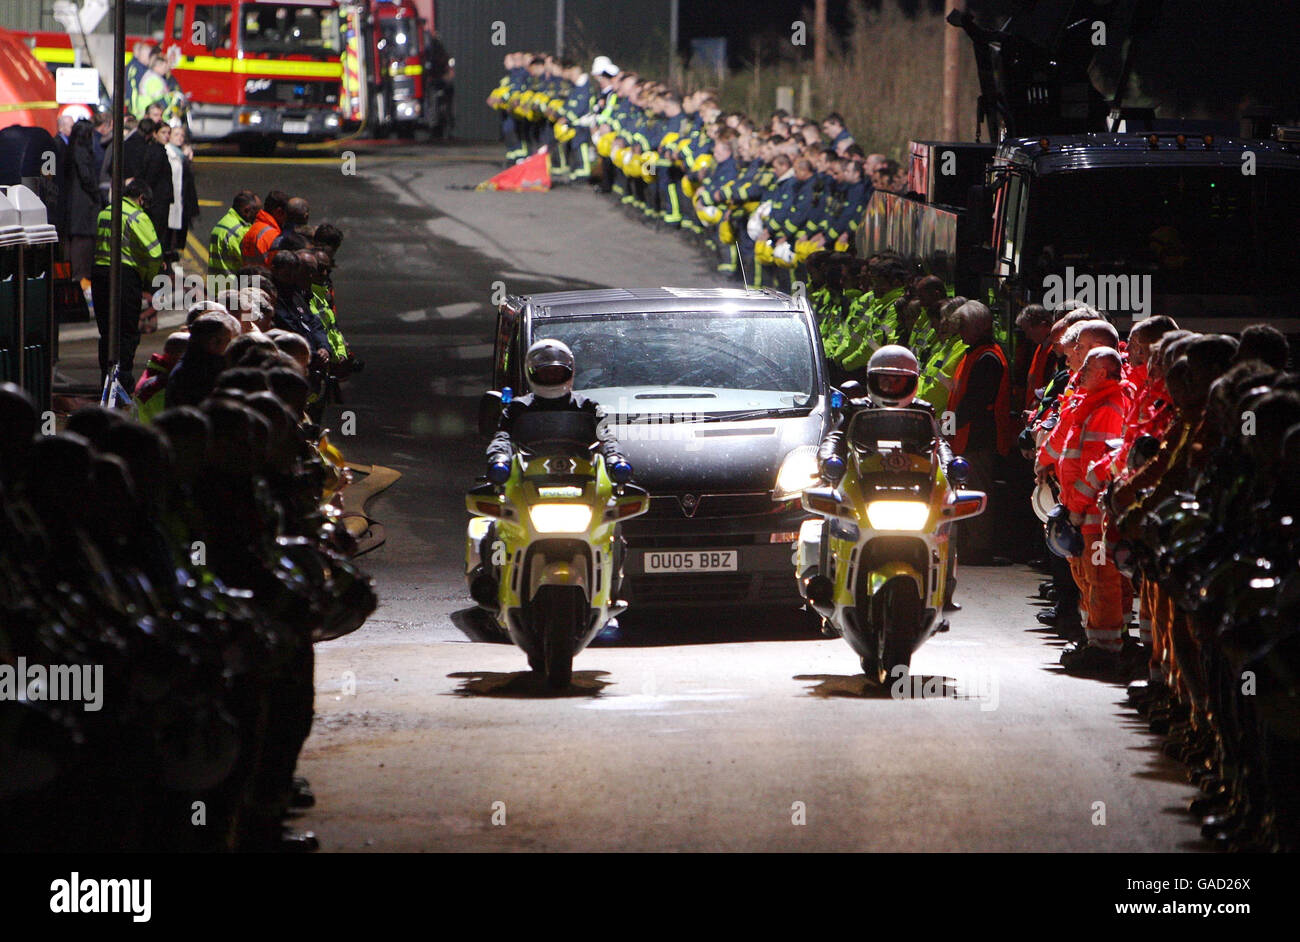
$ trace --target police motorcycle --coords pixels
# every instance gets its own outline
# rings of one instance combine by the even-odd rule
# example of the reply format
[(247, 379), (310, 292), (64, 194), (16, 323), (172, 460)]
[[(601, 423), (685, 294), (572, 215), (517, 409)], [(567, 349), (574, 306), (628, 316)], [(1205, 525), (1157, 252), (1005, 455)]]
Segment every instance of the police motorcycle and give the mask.
[[(795, 553), (796, 577), (807, 604), (822, 617), (825, 633), (844, 637), (858, 655), (866, 677), (881, 684), (907, 676), (913, 653), (932, 635), (949, 627), (941, 616), (955, 570), (954, 522), (981, 514), (987, 505), (985, 493), (961, 488), (970, 470), (965, 460), (951, 456), (929, 404), (914, 402), (918, 370), (915, 357), (906, 348), (890, 345), (876, 352), (868, 366), (868, 399), (851, 399), (841, 418), (841, 429), (831, 433), (821, 450), (821, 475), (826, 484), (803, 490), (803, 507), (822, 518), (804, 522)], [(851, 381), (831, 399), (837, 410), (862, 387)]]
[[(607, 462), (601, 451), (594, 415), (572, 410), (522, 413), (511, 429), (513, 452), (509, 460), (489, 463), (487, 481), (467, 491), (466, 506), (471, 516), (467, 531), (466, 570), (472, 599), (527, 656), (530, 669), (543, 676), (548, 687), (562, 690), (571, 682), (573, 657), (628, 606), (616, 597), (621, 580), (622, 554), (617, 525), (649, 511), (649, 492), (628, 482), (632, 469), (625, 461)], [(508, 387), (501, 394), (503, 405), (513, 400)], [(571, 384), (572, 368), (569, 364), (567, 381)]]

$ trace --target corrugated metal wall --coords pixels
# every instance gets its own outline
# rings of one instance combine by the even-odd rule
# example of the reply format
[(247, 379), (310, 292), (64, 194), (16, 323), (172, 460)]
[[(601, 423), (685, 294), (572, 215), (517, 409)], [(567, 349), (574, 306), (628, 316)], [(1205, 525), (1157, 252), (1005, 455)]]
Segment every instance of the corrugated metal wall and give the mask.
[[(496, 140), (500, 132), (498, 115), (483, 103), (503, 73), (502, 58), (507, 51), (520, 50), (554, 51), (556, 43), (556, 3), (548, 0), (436, 0), (437, 29), (445, 47), (456, 61), (455, 135), (462, 139)], [(585, 58), (589, 67), (591, 56), (604, 52), (622, 66), (626, 61), (631, 67), (655, 69), (667, 61), (668, 14), (671, 0), (565, 0), (565, 52)], [(495, 22), (505, 24), (505, 45), (493, 45)]]
[(0, 0), (0, 27), (18, 30), (52, 30), (59, 29), (51, 14), (52, 0)]

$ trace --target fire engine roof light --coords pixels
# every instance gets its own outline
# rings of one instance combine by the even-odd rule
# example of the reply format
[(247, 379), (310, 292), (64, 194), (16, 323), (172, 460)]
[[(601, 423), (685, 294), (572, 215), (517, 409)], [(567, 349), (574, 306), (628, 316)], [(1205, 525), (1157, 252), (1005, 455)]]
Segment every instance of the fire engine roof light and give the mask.
[(1177, 146), (1181, 149), (1185, 149), (1187, 141), (1186, 136), (1182, 134), (1178, 134), (1175, 139)]
[(1159, 140), (1158, 135), (1153, 133), (1148, 136), (1147, 140), (1149, 144), (1152, 149), (1158, 149)]
[(1203, 136), (1202, 140), (1205, 146), (1208, 147), (1213, 145), (1215, 140), (1214, 135), (1208, 134)]

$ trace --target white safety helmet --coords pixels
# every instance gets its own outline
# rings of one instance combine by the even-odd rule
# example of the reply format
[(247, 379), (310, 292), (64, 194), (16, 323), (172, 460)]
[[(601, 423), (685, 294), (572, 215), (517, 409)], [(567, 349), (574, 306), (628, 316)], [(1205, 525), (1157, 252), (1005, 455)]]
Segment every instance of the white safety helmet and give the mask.
[(574, 375), (574, 356), (569, 347), (558, 340), (542, 339), (532, 344), (526, 354), (524, 364), (526, 378), (533, 393), (540, 398), (553, 399), (561, 398), (571, 393)]
[(909, 405), (916, 396), (919, 380), (919, 364), (913, 353), (905, 347), (891, 344), (881, 347), (871, 357), (867, 366), (867, 389), (873, 404), (882, 407), (901, 407)]

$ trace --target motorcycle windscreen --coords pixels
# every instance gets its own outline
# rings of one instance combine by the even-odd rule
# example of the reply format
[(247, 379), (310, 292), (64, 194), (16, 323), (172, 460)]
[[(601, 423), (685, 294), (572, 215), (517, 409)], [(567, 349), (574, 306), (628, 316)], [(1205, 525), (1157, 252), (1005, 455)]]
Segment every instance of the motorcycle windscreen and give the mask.
[(534, 409), (519, 416), (514, 422), (510, 432), (512, 441), (529, 454), (551, 457), (565, 457), (585, 459), (589, 457), (591, 447), (598, 439), (596, 418), (592, 413), (573, 410), (557, 410), (551, 411)]
[(853, 417), (848, 433), (848, 440), (855, 448), (876, 451), (886, 448), (901, 447), (909, 451), (928, 452), (932, 446), (937, 432), (933, 418), (929, 413), (919, 409), (900, 408), (896, 409), (868, 409), (860, 411)]

